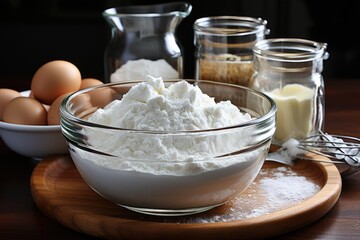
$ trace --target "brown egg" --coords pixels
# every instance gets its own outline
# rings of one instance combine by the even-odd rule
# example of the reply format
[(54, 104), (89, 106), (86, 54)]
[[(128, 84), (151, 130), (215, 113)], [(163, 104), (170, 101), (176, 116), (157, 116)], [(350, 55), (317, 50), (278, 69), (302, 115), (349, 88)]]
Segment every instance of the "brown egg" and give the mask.
[(3, 113), (3, 121), (10, 123), (30, 125), (47, 125), (47, 112), (45, 108), (42, 103), (35, 99), (28, 97), (17, 97), (10, 101), (5, 107)]
[(81, 82), (80, 89), (84, 89), (85, 88), (94, 86), (98, 85), (103, 84), (103, 82), (97, 79), (93, 78), (83, 78)]
[(105, 107), (108, 104), (113, 100), (115, 95), (116, 95), (116, 91), (114, 89), (110, 88), (98, 88), (100, 89), (95, 89), (90, 92), (89, 95), (91, 99), (91, 103), (93, 107), (94, 106), (101, 108)]
[(55, 99), (48, 109), (47, 120), (48, 125), (59, 125), (61, 116), (60, 115), (60, 106), (62, 102), (65, 97), (71, 94), (72, 93), (66, 93), (62, 95)]
[(31, 84), (31, 91), (35, 98), (41, 102), (50, 105), (58, 97), (66, 93), (76, 91), (80, 89), (81, 81), (82, 80), (80, 71), (75, 65), (67, 61), (61, 60), (54, 60), (43, 65), (36, 71), (32, 79)]
[(96, 106), (93, 106), (91, 100), (90, 95), (86, 93), (85, 93), (77, 95), (75, 98), (74, 97), (71, 101), (71, 106), (72, 104), (71, 110), (74, 114), (76, 116), (80, 118), (86, 118), (97, 109)]
[(6, 88), (1, 88), (0, 91), (0, 120), (2, 120), (3, 112), (4, 109), (7, 104), (13, 99), (21, 96), (19, 92), (15, 90)]

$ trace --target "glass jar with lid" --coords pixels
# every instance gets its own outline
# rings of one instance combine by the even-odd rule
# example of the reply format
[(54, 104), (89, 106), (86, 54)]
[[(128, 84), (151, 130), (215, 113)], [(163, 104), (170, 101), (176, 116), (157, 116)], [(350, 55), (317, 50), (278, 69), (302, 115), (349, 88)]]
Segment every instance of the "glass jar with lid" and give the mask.
[(324, 97), (324, 80), (322, 75), (323, 67), (323, 60), (328, 58), (328, 53), (326, 52), (327, 44), (304, 39), (294, 38), (276, 38), (263, 40), (256, 43), (253, 49), (254, 57), (254, 73), (252, 79), (252, 88), (264, 92), (275, 100), (277, 107), (276, 130), (273, 143), (279, 146), (291, 138), (298, 139), (302, 139), (316, 133), (324, 127), (325, 106)]
[(195, 79), (210, 80), (236, 84), (244, 86), (249, 86), (253, 70), (252, 64), (253, 56), (252, 48), (256, 42), (265, 38), (265, 35), (269, 34), (270, 30), (266, 28), (267, 21), (260, 18), (237, 16), (214, 16), (197, 19), (193, 26), (194, 30), (195, 60), (196, 64), (195, 69)]
[(104, 63), (105, 61), (105, 82), (115, 82), (131, 80), (143, 80), (147, 74), (157, 77), (161, 77), (170, 79), (183, 78), (183, 49), (175, 34), (177, 27), (181, 22), (185, 18), (189, 15), (192, 9), (192, 5), (187, 2), (173, 2), (167, 3), (144, 5), (133, 5), (106, 9), (103, 14), (111, 29), (111, 38), (105, 50)]

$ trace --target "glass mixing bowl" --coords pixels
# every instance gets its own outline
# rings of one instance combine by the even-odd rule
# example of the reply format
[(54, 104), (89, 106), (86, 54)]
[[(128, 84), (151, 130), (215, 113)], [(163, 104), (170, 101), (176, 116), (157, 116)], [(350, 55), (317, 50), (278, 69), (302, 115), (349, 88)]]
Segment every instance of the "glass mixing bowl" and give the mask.
[[(61, 104), (61, 126), (62, 132), (66, 139), (71, 156), (80, 174), (86, 183), (95, 191), (103, 197), (119, 205), (131, 210), (147, 214), (173, 216), (192, 214), (202, 212), (223, 204), (238, 195), (250, 185), (258, 174), (266, 158), (275, 130), (275, 122), (276, 106), (273, 100), (264, 94), (245, 87), (217, 82), (185, 79), (188, 83), (198, 85), (202, 92), (214, 98), (216, 102), (229, 100), (242, 111), (250, 114), (254, 118), (246, 123), (221, 128), (186, 131), (158, 131), (117, 128), (106, 125), (96, 124), (87, 120), (89, 116), (98, 109), (102, 108), (114, 100), (119, 99), (133, 86), (139, 83), (138, 81), (105, 84), (78, 91), (70, 95)], [(180, 80), (164, 80), (165, 87)], [(176, 153), (177, 148), (182, 149), (181, 154)], [(127, 157), (130, 150), (132, 158)]]

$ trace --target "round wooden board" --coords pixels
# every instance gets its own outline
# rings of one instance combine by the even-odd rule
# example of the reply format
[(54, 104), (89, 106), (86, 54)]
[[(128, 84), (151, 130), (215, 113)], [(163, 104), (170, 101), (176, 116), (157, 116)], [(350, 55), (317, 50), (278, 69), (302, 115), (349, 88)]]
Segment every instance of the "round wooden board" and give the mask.
[[(83, 181), (69, 155), (47, 157), (37, 164), (31, 177), (31, 189), (33, 198), (37, 206), (46, 214), (60, 223), (74, 230), (93, 236), (108, 239), (202, 239), (205, 235), (207, 239), (257, 239), (273, 237), (302, 227), (318, 219), (330, 210), (335, 204), (340, 196), (342, 184), (341, 177), (337, 168), (332, 163), (322, 163), (311, 161), (298, 161), (291, 168), (294, 172), (305, 177), (320, 186), (320, 190), (311, 197), (299, 203), (284, 209), (255, 217), (231, 221), (211, 223), (200, 223), (186, 222), (186, 217), (166, 218), (139, 214), (120, 207), (103, 198), (96, 193)], [(206, 219), (207, 214), (221, 214), (227, 206), (225, 205), (200, 214)], [(271, 162), (265, 162), (263, 169), (269, 169), (278, 167), (283, 165)]]

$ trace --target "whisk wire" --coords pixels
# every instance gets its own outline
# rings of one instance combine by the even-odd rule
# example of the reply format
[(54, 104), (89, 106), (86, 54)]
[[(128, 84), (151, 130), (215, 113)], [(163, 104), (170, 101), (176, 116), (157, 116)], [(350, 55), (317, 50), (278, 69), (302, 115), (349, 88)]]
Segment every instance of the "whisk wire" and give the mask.
[[(343, 163), (345, 162), (341, 161), (332, 155), (331, 156), (331, 152), (328, 152), (319, 150), (306, 147), (303, 147), (299, 145), (298, 148), (306, 152), (315, 154), (321, 156), (329, 158), (333, 163)], [(301, 155), (301, 159), (306, 159), (310, 160), (313, 158), (308, 158), (303, 155), (302, 157)]]
[[(304, 139), (299, 141), (298, 148), (308, 152), (314, 153), (322, 156), (327, 157), (334, 161), (339, 162), (345, 162), (351, 165), (360, 167), (360, 139), (355, 137), (350, 136), (336, 135), (332, 135), (326, 134), (319, 130), (319, 133), (308, 137)], [(338, 161), (342, 159), (344, 161)]]
[[(317, 133), (301, 140), (299, 140), (292, 138), (287, 141), (277, 150), (268, 154), (267, 160), (274, 161), (290, 165), (297, 159), (301, 159), (322, 162), (329, 162), (348, 166), (341, 174), (343, 177), (348, 176), (360, 171), (360, 139), (352, 136), (334, 135), (326, 134), (321, 131)], [(309, 157), (308, 152), (320, 156), (317, 158)]]

